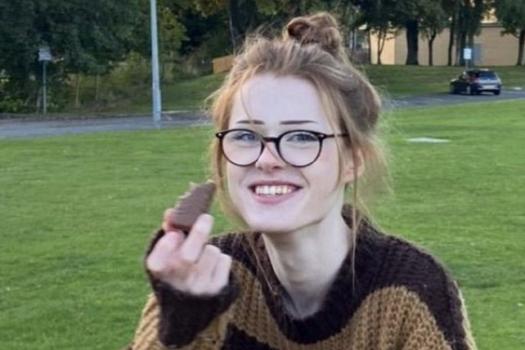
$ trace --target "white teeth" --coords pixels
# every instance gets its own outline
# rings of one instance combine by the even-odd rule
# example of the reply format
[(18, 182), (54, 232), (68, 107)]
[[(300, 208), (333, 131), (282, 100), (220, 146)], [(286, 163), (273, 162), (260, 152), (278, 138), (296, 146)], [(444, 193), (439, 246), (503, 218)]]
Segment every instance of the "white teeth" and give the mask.
[(288, 194), (294, 190), (294, 187), (286, 185), (273, 186), (263, 185), (258, 185), (260, 186), (255, 186), (255, 193), (259, 195), (273, 196), (278, 195)]

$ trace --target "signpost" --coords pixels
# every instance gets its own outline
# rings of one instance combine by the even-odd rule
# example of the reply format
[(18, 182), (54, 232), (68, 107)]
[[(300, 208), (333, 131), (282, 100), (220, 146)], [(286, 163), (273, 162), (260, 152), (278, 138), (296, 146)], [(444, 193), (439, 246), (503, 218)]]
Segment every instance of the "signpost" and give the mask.
[(38, 52), (38, 58), (39, 62), (42, 62), (43, 66), (43, 78), (42, 76), (43, 84), (43, 114), (47, 114), (47, 77), (46, 70), (47, 62), (52, 61), (53, 58), (50, 51), (49, 47), (41, 47)]
[(470, 61), (472, 60), (472, 48), (466, 47), (465, 47), (463, 51), (463, 58), (465, 62), (465, 69), (468, 69)]

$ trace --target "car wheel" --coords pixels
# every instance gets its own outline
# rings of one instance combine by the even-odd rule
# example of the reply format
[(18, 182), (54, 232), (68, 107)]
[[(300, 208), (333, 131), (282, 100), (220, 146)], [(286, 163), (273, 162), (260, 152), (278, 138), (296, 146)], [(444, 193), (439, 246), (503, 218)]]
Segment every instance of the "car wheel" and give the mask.
[(499, 88), (498, 90), (496, 90), (494, 91), (494, 95), (500, 95), (501, 91)]

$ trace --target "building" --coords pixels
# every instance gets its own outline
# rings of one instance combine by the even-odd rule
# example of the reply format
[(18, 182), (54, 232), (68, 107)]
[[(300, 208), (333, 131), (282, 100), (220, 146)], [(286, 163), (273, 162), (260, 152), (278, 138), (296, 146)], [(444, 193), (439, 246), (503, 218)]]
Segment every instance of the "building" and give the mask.
[[(518, 55), (518, 38), (512, 35), (501, 35), (503, 29), (496, 21), (485, 21), (482, 25), (481, 30), (479, 35), (475, 36), (474, 42), (473, 53), (474, 64), (478, 66), (508, 66), (516, 64)], [(385, 42), (381, 57), (382, 64), (399, 65), (405, 64), (407, 52), (406, 36), (404, 30), (398, 30), (394, 35), (390, 35)], [(449, 29), (447, 28), (438, 35), (434, 41), (433, 48), (433, 65), (447, 65), (448, 59)], [(420, 35), (419, 41), (418, 58), (419, 65), (428, 65), (428, 41)], [(372, 35), (370, 40), (371, 48), (371, 63), (377, 64), (377, 36)], [(453, 51), (453, 62), (455, 62), (455, 57), (456, 51), (454, 46)]]

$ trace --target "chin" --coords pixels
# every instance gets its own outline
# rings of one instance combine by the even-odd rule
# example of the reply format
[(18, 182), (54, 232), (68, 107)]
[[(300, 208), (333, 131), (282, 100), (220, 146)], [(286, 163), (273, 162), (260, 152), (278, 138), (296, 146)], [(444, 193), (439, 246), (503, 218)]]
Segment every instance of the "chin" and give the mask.
[(252, 231), (270, 233), (274, 232), (279, 233), (295, 231), (304, 225), (296, 216), (281, 212), (279, 213), (269, 213), (267, 212), (262, 215), (259, 213), (243, 213), (241, 214), (245, 223)]
[(247, 226), (253, 231), (268, 232), (278, 232), (289, 231), (291, 227), (289, 223), (292, 222), (288, 216), (284, 221), (282, 215), (280, 218), (269, 215), (262, 215), (254, 213), (253, 214), (247, 213), (241, 213), (242, 217)]

